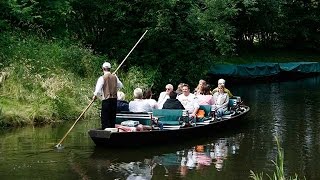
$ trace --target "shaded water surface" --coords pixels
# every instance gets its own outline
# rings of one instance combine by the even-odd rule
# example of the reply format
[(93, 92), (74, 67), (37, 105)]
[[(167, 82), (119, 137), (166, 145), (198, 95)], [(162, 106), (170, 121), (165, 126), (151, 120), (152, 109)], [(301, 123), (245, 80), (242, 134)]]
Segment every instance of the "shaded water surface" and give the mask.
[(7, 179), (149, 179), (249, 179), (250, 169), (258, 173), (262, 172), (272, 175), (275, 168), (271, 160), (275, 160), (277, 153), (277, 147), (273, 136), (278, 135), (284, 150), (284, 156), (285, 172), (292, 177), (296, 173), (301, 177), (308, 179), (320, 179), (320, 130), (320, 77), (291, 82), (234, 86), (229, 86), (233, 93), (241, 96), (245, 103), (250, 106), (251, 110), (242, 123), (235, 128), (226, 130), (217, 134), (212, 131), (212, 137), (196, 139), (186, 139), (187, 142), (168, 146), (149, 147), (134, 149), (117, 149), (99, 148), (95, 146), (87, 134), (87, 130), (99, 126), (99, 120), (86, 120), (80, 121), (68, 136), (63, 144), (65, 148), (57, 149), (53, 147), (67, 131), (70, 127), (72, 122), (59, 125), (36, 128), (30, 127), (19, 129), (0, 131), (0, 179)]

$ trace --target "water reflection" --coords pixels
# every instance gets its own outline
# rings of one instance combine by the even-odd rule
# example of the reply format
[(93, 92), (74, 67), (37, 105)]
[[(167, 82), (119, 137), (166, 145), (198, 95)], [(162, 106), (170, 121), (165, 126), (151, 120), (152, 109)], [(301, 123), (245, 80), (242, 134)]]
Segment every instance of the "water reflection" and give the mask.
[[(97, 148), (91, 157), (91, 162), (97, 165), (97, 171), (101, 176), (108, 177), (115, 179), (147, 179), (173, 177), (171, 178), (187, 177), (188, 173), (195, 172), (212, 171), (214, 166), (215, 171), (224, 171), (224, 164), (228, 157), (236, 155), (240, 148), (240, 143), (244, 136), (242, 133), (227, 138), (218, 138), (205, 143), (174, 150), (169, 153), (165, 152), (169, 150), (162, 149), (165, 151), (158, 149), (155, 153), (155, 149), (151, 148), (145, 149), (143, 151), (139, 150), (123, 151), (119, 150), (107, 151)], [(92, 171), (90, 174), (94, 174)]]
[(116, 173), (118, 177), (118, 179), (125, 179), (129, 180), (134, 179), (143, 179), (148, 180), (152, 179), (153, 174), (153, 170), (157, 165), (156, 158), (154, 159), (144, 159), (141, 163), (140, 161), (127, 163), (114, 163), (110, 164), (109, 169), (108, 167), (107, 173)]

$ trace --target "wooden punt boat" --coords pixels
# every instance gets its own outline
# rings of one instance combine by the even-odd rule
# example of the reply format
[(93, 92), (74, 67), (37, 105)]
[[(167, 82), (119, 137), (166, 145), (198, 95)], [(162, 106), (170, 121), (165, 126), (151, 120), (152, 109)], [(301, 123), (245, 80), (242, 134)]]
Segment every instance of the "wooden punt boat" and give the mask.
[[(169, 143), (175, 143), (183, 141), (187, 141), (192, 138), (203, 136), (209, 136), (221, 129), (226, 127), (226, 125), (240, 121), (244, 115), (249, 112), (250, 108), (237, 100), (238, 99), (230, 99), (229, 103), (230, 109), (230, 114), (224, 116), (218, 120), (208, 116), (211, 111), (211, 106), (201, 106), (199, 107), (205, 111), (205, 117), (189, 126), (181, 126), (181, 117), (185, 117), (183, 115), (184, 111), (182, 110), (154, 109), (152, 113), (137, 113), (123, 112), (117, 114), (117, 124), (127, 120), (134, 120), (149, 127), (149, 130), (125, 132), (121, 131), (121, 127), (102, 130), (104, 129), (93, 129), (88, 131), (88, 134), (97, 146), (112, 147), (127, 147), (134, 146), (157, 145), (165, 145)], [(151, 128), (151, 122), (157, 117), (163, 124), (163, 129), (155, 128)]]

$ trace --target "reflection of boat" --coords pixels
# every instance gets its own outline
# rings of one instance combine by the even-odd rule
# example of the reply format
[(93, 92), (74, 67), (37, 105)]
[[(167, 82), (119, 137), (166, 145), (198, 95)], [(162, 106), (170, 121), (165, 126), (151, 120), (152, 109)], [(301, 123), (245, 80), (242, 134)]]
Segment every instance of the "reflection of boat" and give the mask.
[[(132, 118), (136, 120), (146, 121), (151, 122), (155, 116), (164, 116), (164, 120), (165, 118), (170, 116), (171, 120), (173, 116), (174, 121), (163, 121), (160, 119), (164, 124), (164, 128), (161, 130), (157, 129), (155, 130), (126, 132), (120, 132), (117, 129), (112, 131), (95, 129), (88, 132), (90, 136), (97, 146), (115, 147), (124, 146), (138, 146), (150, 144), (163, 145), (171, 142), (184, 141), (191, 138), (195, 137), (213, 135), (214, 130), (218, 130), (227, 125), (238, 121), (244, 115), (250, 110), (250, 108), (238, 102), (239, 104), (235, 103), (234, 107), (237, 107), (232, 110), (232, 114), (224, 116), (221, 120), (211, 120), (211, 118), (204, 118), (204, 121), (194, 123), (189, 126), (182, 127), (179, 121), (184, 118), (182, 110), (168, 110), (162, 109), (158, 110), (154, 110), (152, 114), (148, 118), (148, 114), (135, 114), (121, 115), (121, 117)], [(209, 108), (209, 113), (211, 110)]]
[(232, 137), (224, 137), (229, 135), (224, 134), (222, 138), (207, 139), (203, 138), (198, 139), (203, 143), (190, 142), (190, 143), (173, 145), (169, 147), (149, 147), (129, 149), (124, 148), (114, 149), (110, 149), (95, 147), (94, 152), (89, 159), (89, 164), (93, 164), (95, 168), (90, 168), (90, 174), (94, 174), (98, 177), (107, 177), (111, 179), (167, 179), (164, 177), (170, 177), (173, 179), (179, 179), (192, 172), (207, 172), (214, 173), (210, 167), (216, 167), (217, 171), (225, 171), (224, 165), (227, 161), (227, 157), (233, 156), (233, 155), (238, 153), (241, 142), (244, 137), (242, 133), (236, 134), (233, 133)]

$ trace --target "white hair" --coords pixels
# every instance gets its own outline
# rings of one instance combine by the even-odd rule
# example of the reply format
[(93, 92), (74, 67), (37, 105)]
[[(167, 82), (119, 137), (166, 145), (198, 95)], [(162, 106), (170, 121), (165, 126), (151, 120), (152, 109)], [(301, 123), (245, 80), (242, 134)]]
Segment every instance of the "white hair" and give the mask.
[(141, 88), (136, 88), (134, 91), (134, 98), (139, 99), (141, 99), (143, 96), (143, 92)]
[(169, 88), (173, 90), (173, 85), (172, 84), (168, 84), (167, 83), (166, 88)]
[(122, 91), (118, 91), (117, 94), (117, 99), (120, 100), (125, 100), (125, 95)]

